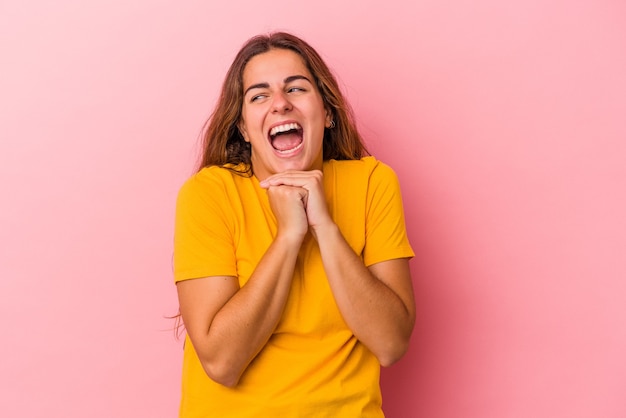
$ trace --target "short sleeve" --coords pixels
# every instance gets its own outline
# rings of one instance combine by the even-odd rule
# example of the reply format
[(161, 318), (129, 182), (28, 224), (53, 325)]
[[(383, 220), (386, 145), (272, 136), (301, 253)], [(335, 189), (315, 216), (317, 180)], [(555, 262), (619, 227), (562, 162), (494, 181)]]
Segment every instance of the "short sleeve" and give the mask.
[(206, 173), (200, 172), (188, 180), (180, 189), (176, 206), (174, 241), (174, 280), (177, 282), (182, 280), (213, 276), (237, 276), (237, 271), (233, 235), (233, 220), (228, 211), (228, 199), (225, 186), (218, 176), (211, 176)]
[(398, 179), (394, 171), (388, 166), (379, 162), (370, 174), (367, 196), (366, 211), (365, 245), (363, 253), (364, 262), (367, 266), (384, 261), (399, 258), (408, 258), (413, 257), (414, 253), (410, 245), (406, 231), (403, 203)]

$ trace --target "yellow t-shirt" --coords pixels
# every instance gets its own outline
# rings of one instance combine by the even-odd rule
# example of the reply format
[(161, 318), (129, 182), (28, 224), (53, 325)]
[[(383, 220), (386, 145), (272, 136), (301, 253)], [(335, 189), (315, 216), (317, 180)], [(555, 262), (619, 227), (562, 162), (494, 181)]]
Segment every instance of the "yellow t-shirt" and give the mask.
[[(380, 366), (375, 356), (357, 340), (342, 318), (329, 287), (316, 241), (309, 237), (300, 249), (291, 289), (283, 315), (269, 341), (245, 371), (236, 387), (228, 388), (214, 382), (205, 374), (189, 339), (185, 343), (180, 416), (186, 418), (197, 417), (289, 417), (376, 418), (383, 417), (379, 384)], [(181, 189), (177, 203), (174, 260), (174, 281), (213, 276), (236, 276), (243, 287), (276, 234), (276, 220), (270, 208), (266, 192), (255, 177), (244, 177), (224, 168), (209, 166), (190, 178)], [(367, 266), (390, 259), (414, 256), (406, 235), (401, 196), (397, 177), (389, 167), (371, 157), (352, 161), (326, 161), (323, 166), (325, 191), (330, 213), (346, 240)]]

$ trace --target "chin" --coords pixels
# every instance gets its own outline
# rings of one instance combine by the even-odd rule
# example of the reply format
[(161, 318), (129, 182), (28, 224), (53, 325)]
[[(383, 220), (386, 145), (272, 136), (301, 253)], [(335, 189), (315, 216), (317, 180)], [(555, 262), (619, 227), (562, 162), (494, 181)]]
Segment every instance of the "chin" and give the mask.
[(310, 166), (305, 164), (299, 163), (294, 163), (286, 163), (277, 165), (277, 169), (276, 173), (279, 173), (287, 171), (307, 171), (311, 170)]

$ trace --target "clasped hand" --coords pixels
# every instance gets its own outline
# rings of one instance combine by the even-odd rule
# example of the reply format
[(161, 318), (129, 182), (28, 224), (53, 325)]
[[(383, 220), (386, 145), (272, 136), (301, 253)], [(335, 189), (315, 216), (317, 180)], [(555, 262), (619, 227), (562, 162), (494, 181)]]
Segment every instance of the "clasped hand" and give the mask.
[(302, 238), (310, 228), (314, 237), (316, 229), (333, 222), (329, 213), (323, 187), (323, 173), (317, 169), (312, 171), (287, 171), (273, 175), (260, 182), (261, 187), (267, 189), (270, 203), (273, 212), (277, 219), (279, 234), (283, 233), (292, 234)]

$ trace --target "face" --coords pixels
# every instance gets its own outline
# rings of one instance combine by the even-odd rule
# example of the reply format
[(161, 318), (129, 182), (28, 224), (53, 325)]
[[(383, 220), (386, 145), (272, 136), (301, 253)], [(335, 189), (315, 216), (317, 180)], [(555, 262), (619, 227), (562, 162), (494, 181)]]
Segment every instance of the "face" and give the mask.
[(322, 169), (323, 157), (322, 148), (324, 128), (330, 126), (330, 117), (324, 106), (323, 100), (311, 74), (300, 56), (293, 51), (282, 49), (274, 49), (267, 52), (254, 56), (247, 64), (243, 72), (243, 86), (244, 94), (241, 120), (238, 126), (245, 140), (251, 144), (251, 159), (253, 172), (258, 179), (262, 180), (273, 174), (289, 170), (305, 170)]

